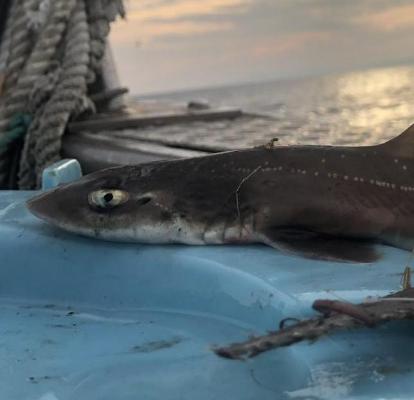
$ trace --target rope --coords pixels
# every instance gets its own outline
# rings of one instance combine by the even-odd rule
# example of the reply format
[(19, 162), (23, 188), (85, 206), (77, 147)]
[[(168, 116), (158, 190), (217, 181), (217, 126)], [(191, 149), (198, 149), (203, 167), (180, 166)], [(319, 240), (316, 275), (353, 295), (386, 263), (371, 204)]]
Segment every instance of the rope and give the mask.
[[(5, 100), (0, 106), (0, 130), (3, 134), (12, 117), (16, 114), (25, 112), (30, 108), (29, 99), (33, 86), (38, 79), (46, 73), (65, 29), (64, 21), (68, 19), (75, 4), (75, 0), (56, 0), (45, 24), (33, 46), (33, 41), (27, 28), (29, 21), (27, 10), (37, 10), (40, 4), (38, 0), (29, 0), (21, 4), (12, 32), (12, 38), (9, 58), (4, 86), (6, 91)], [(8, 172), (10, 168), (10, 157), (5, 150), (0, 149), (0, 185), (8, 181)]]
[[(6, 65), (3, 88), (4, 95), (0, 100), (0, 186), (5, 186), (6, 182), (15, 181), (10, 179), (10, 171), (15, 169), (11, 163), (13, 150), (21, 152), (18, 175), (20, 188), (30, 189), (38, 186), (42, 170), (46, 166), (60, 158), (61, 139), (69, 118), (87, 109), (94, 109), (94, 105), (87, 95), (88, 85), (94, 82), (99, 73), (111, 22), (119, 15), (124, 16), (124, 8), (121, 0), (13, 0), (3, 35), (0, 51), (0, 60)], [(31, 115), (29, 127), (15, 132), (11, 120), (17, 115)], [(23, 151), (14, 144), (18, 138), (24, 137)]]
[(4, 84), (4, 90), (11, 88), (17, 81), (18, 76), (22, 69), (30, 52), (33, 42), (31, 36), (31, 32), (27, 29), (28, 23), (28, 17), (26, 13), (26, 9), (35, 9), (38, 4), (38, 0), (28, 0), (23, 7), (23, 0), (12, 1), (12, 8), (6, 26), (10, 25), (10, 42), (8, 48), (9, 53), (6, 74)]
[(89, 18), (89, 29), (91, 41), (91, 49), (90, 70), (88, 79), (88, 83), (94, 82), (96, 78), (96, 74), (100, 74), (101, 62), (105, 52), (106, 38), (110, 30), (110, 22), (114, 21), (119, 14), (122, 17), (126, 16), (122, 1), (118, 0), (91, 0), (87, 2), (87, 11)]
[[(11, 2), (8, 11), (5, 21), (5, 26), (3, 31), (1, 40), (0, 45), (0, 74), (2, 77), (3, 83), (5, 79), (4, 76), (9, 57), (10, 50), (12, 29), (12, 25), (11, 21), (15, 19), (17, 1), (15, 2)], [(0, 90), (1, 95), (3, 85), (1, 85)]]
[[(20, 70), (24, 62), (26, 55), (29, 55), (30, 47), (29, 36), (24, 34), (29, 32), (23, 26), (22, 19), (24, 16), (21, 11), (22, 4), (22, 0), (11, 1), (9, 7), (2, 39), (0, 46), (0, 96), (3, 95), (7, 87), (12, 87), (16, 74), (13, 75), (13, 70)], [(10, 150), (8, 144), (13, 144), (6, 137), (2, 140), (5, 144), (0, 151), (0, 188), (8, 184), (9, 180), (5, 173), (1, 174), (1, 171), (10, 170), (13, 168), (12, 163), (14, 158), (13, 153), (17, 146), (11, 146)], [(14, 138), (13, 133), (6, 131), (5, 136)], [(3, 128), (5, 124), (9, 129), (7, 121), (4, 121)], [(5, 105), (0, 102), (0, 110)], [(20, 44), (18, 40), (19, 37), (23, 39)], [(23, 135), (18, 135), (15, 140), (21, 137)], [(2, 97), (0, 100), (2, 100), (6, 97)], [(20, 57), (23, 53), (24, 57)], [(2, 132), (0, 129), (0, 137)]]
[(71, 114), (87, 91), (86, 78), (88, 71), (90, 44), (88, 27), (85, 9), (83, 1), (78, 1), (76, 7), (68, 25), (65, 41), (65, 46), (62, 70), (59, 81), (54, 92), (45, 106), (44, 111), (35, 127), (28, 132), (23, 150), (20, 166), (19, 179), (19, 188), (30, 189), (39, 184), (38, 180), (41, 176), (41, 172), (45, 166), (59, 159), (59, 155), (61, 144), (61, 138)]

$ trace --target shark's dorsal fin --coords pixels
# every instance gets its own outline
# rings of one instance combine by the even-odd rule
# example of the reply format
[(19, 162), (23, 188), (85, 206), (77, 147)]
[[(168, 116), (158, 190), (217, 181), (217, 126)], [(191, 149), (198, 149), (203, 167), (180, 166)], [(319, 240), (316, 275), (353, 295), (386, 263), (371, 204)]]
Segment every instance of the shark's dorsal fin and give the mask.
[(384, 143), (377, 146), (375, 146), (387, 153), (396, 157), (409, 158), (414, 158), (414, 124), (396, 137)]

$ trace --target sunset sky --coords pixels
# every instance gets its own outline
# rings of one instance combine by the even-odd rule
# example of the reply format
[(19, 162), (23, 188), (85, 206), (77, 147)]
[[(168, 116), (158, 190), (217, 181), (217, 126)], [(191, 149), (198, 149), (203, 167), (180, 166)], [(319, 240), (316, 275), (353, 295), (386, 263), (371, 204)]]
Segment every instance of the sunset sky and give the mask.
[(112, 26), (111, 41), (122, 84), (129, 86), (132, 93), (139, 94), (253, 81), (305, 76), (363, 68), (409, 63), (414, 61), (414, 0), (125, 0), (128, 12), (126, 21), (119, 21)]

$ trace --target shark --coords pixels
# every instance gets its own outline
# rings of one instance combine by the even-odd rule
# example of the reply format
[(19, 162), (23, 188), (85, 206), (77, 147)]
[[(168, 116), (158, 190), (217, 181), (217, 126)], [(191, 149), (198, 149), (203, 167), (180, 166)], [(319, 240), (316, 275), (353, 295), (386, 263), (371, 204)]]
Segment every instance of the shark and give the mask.
[(414, 248), (414, 124), (400, 135), (380, 145), (352, 147), (309, 145), (282, 146), (273, 142), (259, 147), (230, 151), (199, 157), (109, 168), (92, 173), (76, 181), (35, 196), (27, 202), (28, 209), (36, 216), (55, 226), (73, 233), (105, 240), (156, 244), (179, 243), (190, 245), (205, 245), (262, 243), (283, 251), (317, 259), (350, 262), (375, 262), (380, 256), (376, 242), (408, 250)]

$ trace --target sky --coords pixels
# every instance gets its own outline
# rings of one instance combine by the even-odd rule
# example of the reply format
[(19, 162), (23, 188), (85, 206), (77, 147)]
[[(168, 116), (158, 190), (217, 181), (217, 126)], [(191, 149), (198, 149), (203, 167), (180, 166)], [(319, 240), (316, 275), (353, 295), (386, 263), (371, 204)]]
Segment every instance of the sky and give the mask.
[(292, 78), (376, 67), (414, 63), (414, 0), (124, 0), (127, 8), (126, 20), (119, 20), (112, 25), (110, 39), (121, 83), (129, 87), (132, 94), (143, 94), (240, 83)]

